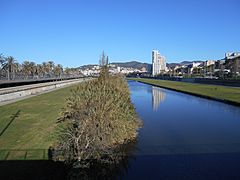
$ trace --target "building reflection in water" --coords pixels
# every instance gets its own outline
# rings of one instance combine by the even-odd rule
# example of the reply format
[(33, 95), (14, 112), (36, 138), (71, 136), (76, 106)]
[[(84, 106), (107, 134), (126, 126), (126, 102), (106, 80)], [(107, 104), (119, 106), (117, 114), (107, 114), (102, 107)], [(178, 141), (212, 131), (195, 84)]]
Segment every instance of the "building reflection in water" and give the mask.
[(165, 100), (166, 96), (165, 92), (163, 92), (160, 88), (152, 86), (152, 102), (153, 110), (156, 111), (157, 111), (158, 108), (161, 102), (163, 102)]

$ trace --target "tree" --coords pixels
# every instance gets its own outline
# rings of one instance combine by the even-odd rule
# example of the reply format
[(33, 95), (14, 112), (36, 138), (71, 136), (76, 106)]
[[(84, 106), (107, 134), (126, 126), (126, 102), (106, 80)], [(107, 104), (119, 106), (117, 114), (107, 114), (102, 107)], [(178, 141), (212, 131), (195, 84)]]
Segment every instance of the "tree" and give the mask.
[(7, 70), (4, 69), (6, 60), (3, 54), (0, 54), (0, 77), (4, 77), (4, 72)]
[(0, 54), (0, 60), (1, 70), (3, 68), (5, 61), (5, 56), (4, 58), (3, 54)]
[(54, 67), (54, 62), (52, 61), (48, 61), (47, 65), (48, 63), (48, 70), (49, 74), (52, 74)]
[(104, 52), (103, 50), (101, 57), (100, 55), (99, 64), (101, 67), (107, 66), (108, 64), (109, 59), (108, 56), (106, 56)]
[(8, 56), (6, 59), (4, 67), (5, 68), (7, 69), (7, 76), (8, 80), (14, 79), (12, 78), (15, 76), (14, 73), (16, 71), (14, 71), (16, 67), (15, 63), (16, 61), (12, 56)]
[(53, 72), (55, 76), (61, 77), (62, 71), (63, 73), (63, 69), (62, 65), (58, 64), (53, 68)]
[(71, 73), (71, 69), (67, 67), (66, 67), (64, 71), (67, 75), (70, 75)]
[(45, 76), (48, 72), (48, 67), (46, 62), (44, 62), (42, 63), (43, 77), (45, 77)]
[(42, 64), (37, 64), (36, 67), (36, 74), (38, 79), (40, 76), (42, 77), (44, 74), (44, 69)]
[(137, 135), (137, 131), (141, 124), (138, 118), (133, 105), (131, 102), (130, 94), (127, 83), (120, 75), (113, 76), (109, 74), (107, 67), (107, 59), (103, 52), (102, 58), (100, 63), (103, 64), (99, 78), (81, 84), (72, 91), (72, 95), (68, 99), (67, 104), (60, 117), (58, 122), (63, 123), (63, 128), (60, 132), (60, 139), (58, 148), (63, 152), (64, 160), (71, 163), (74, 162), (83, 166), (91, 164), (91, 161), (109, 162), (109, 163), (118, 161), (118, 157), (116, 153), (116, 150), (119, 146), (135, 139)]
[(109, 59), (108, 56), (105, 55), (104, 51), (103, 51), (101, 56), (100, 57), (99, 64), (101, 67), (100, 78), (102, 78), (102, 80), (106, 80), (109, 76), (109, 72), (108, 63)]
[(17, 62), (16, 61), (15, 65), (13, 77), (14, 80), (15, 78), (15, 76), (20, 75), (21, 71), (21, 64)]
[(34, 63), (33, 62), (25, 61), (24, 61), (22, 65), (22, 68), (24, 69), (22, 69), (26, 79), (27, 78), (29, 77), (30, 74), (31, 76), (33, 71), (34, 67), (33, 69)]
[(35, 62), (30, 62), (30, 72), (32, 73), (30, 73), (33, 78), (34, 76), (37, 72), (37, 68)]
[[(3, 77), (7, 77), (8, 80), (14, 80), (16, 76), (22, 76), (22, 74), (24, 74), (24, 78), (29, 78), (29, 76), (33, 77), (33, 78), (37, 76), (37, 78), (42, 77), (46, 77), (46, 73), (49, 76), (55, 75), (60, 77), (63, 72), (63, 68), (62, 65), (58, 64), (55, 66), (53, 61), (44, 62), (41, 64), (36, 64), (35, 62), (25, 61), (21, 64), (17, 62), (14, 58), (15, 57), (10, 56), (6, 57), (2, 54), (0, 54), (0, 78)], [(71, 70), (68, 72), (72, 72), (72, 69), (68, 69)], [(76, 71), (73, 72), (76, 73)]]

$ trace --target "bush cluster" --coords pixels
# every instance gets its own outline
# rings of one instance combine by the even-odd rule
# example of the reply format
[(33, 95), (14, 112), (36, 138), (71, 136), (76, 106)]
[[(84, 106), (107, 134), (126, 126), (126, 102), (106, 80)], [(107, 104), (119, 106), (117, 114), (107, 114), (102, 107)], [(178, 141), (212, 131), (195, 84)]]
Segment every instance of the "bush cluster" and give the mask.
[(130, 94), (127, 83), (121, 75), (109, 75), (107, 67), (103, 67), (99, 78), (80, 84), (79, 86), (72, 90), (72, 95), (68, 98), (66, 107), (64, 109), (59, 120), (65, 126), (61, 131), (59, 144), (58, 147), (63, 151), (62, 158), (68, 162), (83, 162), (83, 165), (92, 160), (108, 161), (114, 157), (115, 157), (116, 149), (120, 146), (133, 140), (137, 137), (137, 133), (141, 123), (138, 118), (130, 98)]

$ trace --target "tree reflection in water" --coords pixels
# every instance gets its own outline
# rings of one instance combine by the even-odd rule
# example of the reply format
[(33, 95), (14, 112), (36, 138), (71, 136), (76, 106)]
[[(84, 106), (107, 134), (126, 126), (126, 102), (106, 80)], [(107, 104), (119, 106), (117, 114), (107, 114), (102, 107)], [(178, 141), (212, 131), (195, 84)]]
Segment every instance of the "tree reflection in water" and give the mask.
[(86, 168), (77, 168), (76, 166), (69, 169), (68, 174), (68, 179), (73, 180), (82, 179), (86, 180), (99, 179), (121, 179), (123, 176), (128, 174), (129, 164), (130, 166), (130, 160), (135, 159), (134, 157), (134, 153), (136, 150), (137, 140), (133, 141), (123, 145), (117, 149), (116, 148), (115, 154), (111, 157), (113, 157), (113, 159), (112, 163), (105, 163), (97, 161), (92, 161), (91, 166)]

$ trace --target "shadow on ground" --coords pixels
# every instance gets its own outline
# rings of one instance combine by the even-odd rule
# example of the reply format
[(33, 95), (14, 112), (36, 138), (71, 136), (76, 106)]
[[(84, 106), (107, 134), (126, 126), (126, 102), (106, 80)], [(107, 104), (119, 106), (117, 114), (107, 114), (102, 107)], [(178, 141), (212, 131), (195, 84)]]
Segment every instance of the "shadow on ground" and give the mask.
[(133, 158), (127, 159), (125, 162), (114, 167), (109, 167), (97, 166), (88, 170), (78, 169), (69, 169), (64, 163), (47, 160), (20, 160), (0, 161), (0, 179), (8, 180), (9, 179), (18, 179), (59, 179), (57, 180), (66, 179), (74, 180), (81, 179), (161, 179), (174, 180), (183, 179), (188, 180), (192, 179), (197, 180), (203, 179), (208, 180), (223, 180), (227, 179), (236, 180), (240, 179), (240, 173), (239, 169), (240, 165), (240, 153), (228, 153), (222, 154), (218, 154), (203, 154), (181, 155), (138, 155)]
[(60, 180), (62, 179), (75, 180), (82, 179), (86, 180), (105, 179), (120, 179), (126, 173), (127, 175), (128, 165), (128, 160), (125, 161), (115, 165), (107, 166), (97, 164), (89, 168), (71, 168), (63, 163), (61, 162), (56, 162), (49, 160), (14, 160), (0, 161), (0, 179), (3, 180), (10, 180), (8, 179), (21, 180), (33, 179), (40, 180), (56, 179)]
[(50, 161), (48, 160), (11, 160), (9, 161), (0, 161), (0, 179), (4, 180), (13, 179), (21, 180), (34, 179), (59, 179), (59, 180), (63, 179), (67, 179), (67, 168), (63, 163)]
[(10, 120), (0, 133), (0, 136), (4, 135), (3, 134), (8, 128), (17, 117), (19, 117), (19, 115), (21, 111), (22, 110), (18, 110), (15, 114), (12, 114), (11, 118), (10, 116)]

